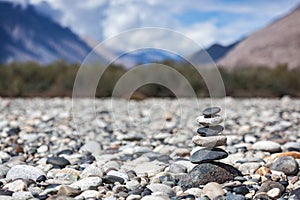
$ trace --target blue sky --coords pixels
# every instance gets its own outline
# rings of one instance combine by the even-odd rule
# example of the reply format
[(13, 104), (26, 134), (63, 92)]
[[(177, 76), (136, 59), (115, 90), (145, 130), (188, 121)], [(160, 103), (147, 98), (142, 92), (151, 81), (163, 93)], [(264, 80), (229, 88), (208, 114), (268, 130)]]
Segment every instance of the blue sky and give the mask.
[(227, 45), (240, 39), (280, 17), (285, 15), (298, 5), (300, 4), (300, 0), (215, 0), (118, 0), (19, 0), (9, 0), (15, 2), (19, 2), (24, 4), (28, 2), (43, 9), (44, 12), (61, 24), (70, 28), (75, 32), (80, 35), (88, 36), (99, 41), (116, 35), (121, 32), (135, 28), (150, 27), (160, 27), (172, 29), (182, 33), (194, 40), (202, 46), (206, 47), (214, 43), (219, 43)]

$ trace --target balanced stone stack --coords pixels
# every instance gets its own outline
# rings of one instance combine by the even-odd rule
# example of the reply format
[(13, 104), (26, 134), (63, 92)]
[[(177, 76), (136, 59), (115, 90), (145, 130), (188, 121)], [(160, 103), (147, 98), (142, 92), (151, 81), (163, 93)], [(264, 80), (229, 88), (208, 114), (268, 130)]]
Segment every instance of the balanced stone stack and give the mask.
[(193, 137), (192, 140), (195, 145), (205, 148), (199, 150), (192, 154), (190, 159), (192, 163), (198, 164), (206, 162), (210, 162), (216, 160), (222, 159), (227, 157), (228, 153), (224, 150), (216, 147), (226, 145), (227, 140), (226, 136), (220, 134), (224, 128), (219, 124), (223, 122), (223, 118), (217, 114), (222, 110), (218, 107), (210, 107), (203, 110), (202, 115), (196, 119), (199, 124), (203, 126), (198, 129), (197, 132), (198, 134)]
[(223, 118), (217, 114), (222, 110), (218, 107), (210, 107), (203, 110), (202, 115), (196, 118), (197, 121), (201, 127), (198, 128), (197, 133), (192, 139), (193, 143), (198, 146), (203, 147), (195, 152), (190, 156), (190, 161), (195, 164), (197, 164), (189, 173), (188, 177), (182, 179), (179, 184), (185, 189), (194, 187), (198, 187), (206, 184), (210, 182), (214, 182), (223, 183), (230, 180), (234, 179), (234, 177), (242, 175), (240, 171), (232, 166), (221, 162), (216, 162), (219, 160), (228, 157), (228, 153), (219, 146), (226, 145), (227, 140), (226, 136), (221, 134), (224, 128), (219, 124), (223, 122)]

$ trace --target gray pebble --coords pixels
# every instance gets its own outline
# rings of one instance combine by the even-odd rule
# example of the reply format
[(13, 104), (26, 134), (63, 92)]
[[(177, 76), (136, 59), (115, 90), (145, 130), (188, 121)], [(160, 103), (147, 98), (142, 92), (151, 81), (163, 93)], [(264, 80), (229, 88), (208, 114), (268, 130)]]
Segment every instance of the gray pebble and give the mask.
[(45, 175), (45, 173), (40, 169), (39, 168), (27, 165), (19, 165), (12, 167), (8, 172), (6, 178), (11, 180), (20, 179), (30, 179), (35, 180), (40, 176)]
[(284, 172), (287, 175), (295, 175), (297, 174), (299, 170), (299, 166), (297, 162), (293, 157), (287, 156), (282, 156), (284, 157), (280, 157), (275, 160), (270, 167), (271, 170), (275, 170)]

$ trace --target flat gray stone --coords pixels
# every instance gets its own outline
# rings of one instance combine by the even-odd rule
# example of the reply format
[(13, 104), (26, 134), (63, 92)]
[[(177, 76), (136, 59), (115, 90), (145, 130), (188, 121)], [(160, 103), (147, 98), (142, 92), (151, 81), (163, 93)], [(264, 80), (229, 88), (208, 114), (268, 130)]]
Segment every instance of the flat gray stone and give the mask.
[(102, 179), (98, 177), (89, 177), (82, 179), (71, 184), (70, 187), (72, 187), (76, 189), (86, 190), (93, 189), (97, 188), (102, 183)]
[(32, 194), (28, 191), (21, 191), (13, 193), (12, 197), (14, 198), (12, 199), (23, 200), (27, 200), (32, 199), (34, 198)]
[(80, 199), (80, 200), (83, 199), (99, 199), (100, 195), (100, 192), (99, 191), (91, 190), (87, 190), (83, 192), (79, 195), (75, 197), (75, 200)]
[(210, 162), (216, 160), (222, 159), (228, 157), (228, 153), (224, 150), (220, 148), (203, 148), (205, 149), (201, 149), (193, 153), (190, 158), (190, 161), (195, 164), (198, 164), (206, 162)]
[(36, 180), (39, 176), (44, 175), (46, 174), (40, 169), (39, 168), (27, 165), (19, 165), (12, 167), (8, 172), (5, 178), (12, 180), (19, 179), (23, 179), (27, 180), (29, 179)]
[(173, 190), (170, 186), (163, 184), (158, 183), (154, 183), (147, 186), (147, 188), (151, 190), (153, 193), (156, 192), (160, 192), (168, 194), (168, 196), (174, 196), (175, 194)]
[(98, 168), (99, 167), (92, 165), (87, 166), (85, 169), (84, 169), (80, 175), (80, 176), (82, 179), (90, 176), (96, 176), (101, 177), (103, 176), (103, 172), (102, 169)]
[(201, 136), (207, 137), (210, 136), (215, 136), (217, 135), (224, 130), (223, 126), (219, 125), (215, 125), (217, 126), (209, 126), (201, 127), (197, 129), (197, 133)]
[(80, 148), (80, 151), (92, 153), (94, 155), (100, 155), (102, 147), (101, 144), (97, 143), (99, 142), (94, 141), (90, 141), (88, 142)]
[(203, 115), (207, 116), (211, 116), (216, 114), (220, 112), (221, 110), (221, 108), (217, 107), (208, 107), (210, 108), (205, 108), (202, 112)]
[(197, 146), (206, 147), (215, 147), (225, 145), (227, 141), (227, 137), (223, 135), (214, 136), (208, 137), (203, 137), (199, 135), (195, 135), (192, 139), (193, 143), (197, 145)]
[(165, 167), (151, 162), (145, 162), (147, 163), (138, 164), (134, 169), (134, 170), (138, 176), (143, 176), (147, 175), (149, 176), (153, 176), (160, 172), (162, 172)]
[(200, 124), (206, 126), (212, 126), (217, 125), (223, 122), (223, 118), (221, 116), (217, 115), (214, 116), (210, 118), (206, 117), (202, 115), (198, 117), (197, 116), (196, 121)]
[(22, 191), (24, 191), (27, 187), (27, 185), (23, 180), (19, 179), (17, 180), (16, 180), (12, 182), (6, 184), (3, 188), (4, 189), (15, 192)]
[(248, 162), (244, 163), (239, 166), (239, 170), (244, 174), (254, 174), (257, 169), (261, 166), (261, 164), (257, 162)]
[(0, 165), (0, 178), (4, 178), (8, 172), (9, 171), (9, 167), (8, 167), (4, 165)]

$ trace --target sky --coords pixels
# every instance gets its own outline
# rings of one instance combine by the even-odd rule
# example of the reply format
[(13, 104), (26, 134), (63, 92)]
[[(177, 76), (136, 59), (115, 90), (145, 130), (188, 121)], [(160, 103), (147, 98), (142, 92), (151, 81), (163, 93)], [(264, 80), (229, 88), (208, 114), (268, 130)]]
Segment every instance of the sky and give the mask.
[[(24, 3), (29, 3), (39, 7), (43, 12), (61, 24), (70, 28), (76, 33), (82, 36), (88, 36), (100, 42), (106, 39), (114, 36), (124, 31), (136, 28), (151, 27), (160, 27), (172, 29), (185, 35), (193, 40), (203, 47), (207, 47), (215, 43), (219, 43), (224, 45), (228, 45), (246, 36), (280, 17), (285, 15), (298, 5), (300, 4), (300, 0), (83, 0), (5, 0), (9, 1)], [(163, 34), (162, 37), (169, 37)], [(168, 42), (172, 39), (173, 38), (169, 38)], [(184, 46), (181, 48), (189, 48)], [(176, 37), (173, 41), (176, 42)]]

